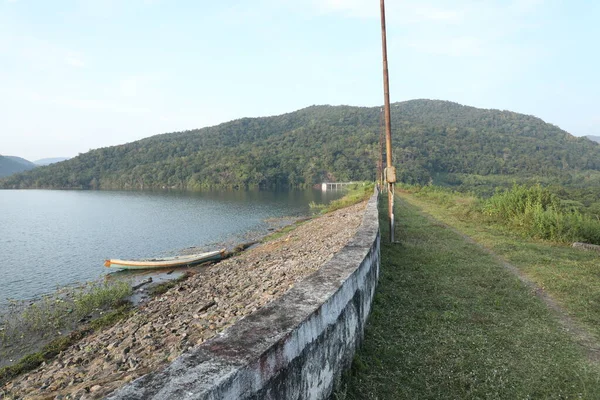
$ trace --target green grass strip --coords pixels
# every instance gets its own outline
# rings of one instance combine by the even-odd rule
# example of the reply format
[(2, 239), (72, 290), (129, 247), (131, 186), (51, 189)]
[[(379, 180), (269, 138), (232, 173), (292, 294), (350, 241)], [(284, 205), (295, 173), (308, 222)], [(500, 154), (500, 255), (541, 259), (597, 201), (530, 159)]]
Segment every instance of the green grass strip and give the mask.
[(525, 237), (519, 232), (500, 224), (491, 223), (478, 219), (476, 214), (466, 215), (464, 204), (472, 200), (467, 197), (447, 194), (447, 198), (442, 205), (436, 197), (410, 195), (406, 193), (400, 193), (400, 196), (421, 208), (429, 214), (467, 235), (516, 267), (560, 304), (567, 313), (589, 331), (600, 342), (600, 258), (597, 253), (582, 251), (561, 243)]
[(380, 279), (361, 349), (357, 353), (350, 371), (344, 378), (340, 388), (334, 395), (335, 399), (543, 399), (576, 398), (593, 399), (600, 398), (600, 369), (589, 362), (585, 354), (560, 327), (556, 318), (538, 298), (490, 255), (458, 234), (420, 215), (415, 207), (401, 201), (395, 212), (398, 223), (397, 238), (402, 244), (388, 244), (385, 219), (386, 211), (382, 209), (382, 265)]

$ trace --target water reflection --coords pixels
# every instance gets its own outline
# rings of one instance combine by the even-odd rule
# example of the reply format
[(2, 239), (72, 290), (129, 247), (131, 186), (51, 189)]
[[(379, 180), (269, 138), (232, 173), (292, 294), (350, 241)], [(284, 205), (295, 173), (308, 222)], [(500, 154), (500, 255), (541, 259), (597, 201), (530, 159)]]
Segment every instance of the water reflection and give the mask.
[(0, 282), (0, 304), (7, 298), (26, 299), (50, 292), (60, 286), (96, 279), (109, 271), (102, 266), (106, 258), (128, 259), (177, 255), (190, 248), (203, 250), (212, 245), (245, 241), (252, 232), (266, 233), (270, 226), (266, 219), (288, 216), (300, 217), (310, 213), (309, 202), (325, 203), (341, 196), (341, 192), (323, 192), (319, 190), (297, 191), (221, 191), (199, 192), (162, 191), (142, 192), (112, 191), (50, 191), (32, 190), (22, 191), (0, 190)]

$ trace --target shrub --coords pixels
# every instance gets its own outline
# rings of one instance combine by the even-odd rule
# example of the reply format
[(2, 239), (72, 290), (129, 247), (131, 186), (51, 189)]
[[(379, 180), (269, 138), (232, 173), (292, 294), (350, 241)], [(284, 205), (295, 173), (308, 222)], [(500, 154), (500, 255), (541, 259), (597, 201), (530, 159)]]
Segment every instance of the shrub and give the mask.
[(520, 230), (529, 236), (544, 239), (562, 242), (582, 241), (591, 243), (600, 244), (600, 222), (587, 215), (582, 214), (574, 202), (561, 200), (547, 189), (538, 185), (530, 187), (523, 185), (515, 185), (509, 190), (497, 193), (482, 204), (482, 213), (491, 221), (507, 225)]
[(583, 204), (577, 201), (561, 199), (555, 194), (538, 184), (533, 186), (515, 184), (512, 188), (498, 191), (488, 199), (477, 198), (472, 195), (460, 193), (437, 186), (430, 185), (422, 186), (401, 184), (399, 188), (410, 192), (419, 197), (424, 198), (446, 207), (454, 214), (462, 218), (477, 219), (506, 226), (527, 236), (560, 242), (569, 242), (578, 241), (596, 244), (600, 244), (600, 220), (595, 214), (582, 214)]

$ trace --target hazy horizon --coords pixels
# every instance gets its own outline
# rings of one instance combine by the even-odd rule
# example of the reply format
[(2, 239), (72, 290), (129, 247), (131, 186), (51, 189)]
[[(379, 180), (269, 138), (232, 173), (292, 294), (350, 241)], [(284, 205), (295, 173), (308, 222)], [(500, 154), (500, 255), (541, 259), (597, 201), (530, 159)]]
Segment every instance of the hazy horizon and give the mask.
[[(157, 134), (201, 128), (241, 118), (284, 114), (314, 104), (373, 106), (383, 103), (379, 4), (365, 0), (255, 0), (229, 4), (185, 1), (174, 4), (161, 0), (135, 0), (125, 3), (103, 0), (69, 0), (59, 4), (37, 0), (0, 0), (0, 73), (4, 80), (0, 98), (2, 128), (0, 153), (34, 160), (58, 156), (72, 157), (92, 149), (126, 143)], [(450, 5), (440, 0), (390, 1), (386, 2), (391, 93), (392, 102), (422, 98), (441, 99), (475, 107), (508, 110), (541, 118), (576, 136), (600, 135), (600, 84), (596, 78), (600, 57), (592, 50), (599, 33), (600, 4), (580, 0), (567, 3), (550, 0), (523, 0), (480, 2), (460, 0)]]

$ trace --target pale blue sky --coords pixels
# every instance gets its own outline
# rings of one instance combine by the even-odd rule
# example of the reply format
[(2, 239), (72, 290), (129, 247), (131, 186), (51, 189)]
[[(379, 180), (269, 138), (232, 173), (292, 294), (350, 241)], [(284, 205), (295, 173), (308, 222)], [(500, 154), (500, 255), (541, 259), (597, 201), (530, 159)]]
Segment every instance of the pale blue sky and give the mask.
[[(45, 157), (72, 156), (90, 149), (123, 143), (160, 133), (204, 127), (237, 118), (281, 114), (314, 104), (374, 106), (382, 103), (381, 54), (378, 0), (240, 0), (234, 1), (121, 0), (0, 0), (0, 154), (21, 156), (32, 160)], [(600, 44), (600, 2), (593, 0), (492, 0), (486, 1), (388, 0), (388, 44), (392, 101), (426, 98), (449, 100), (478, 107), (504, 109), (535, 115), (576, 135), (600, 134)]]

